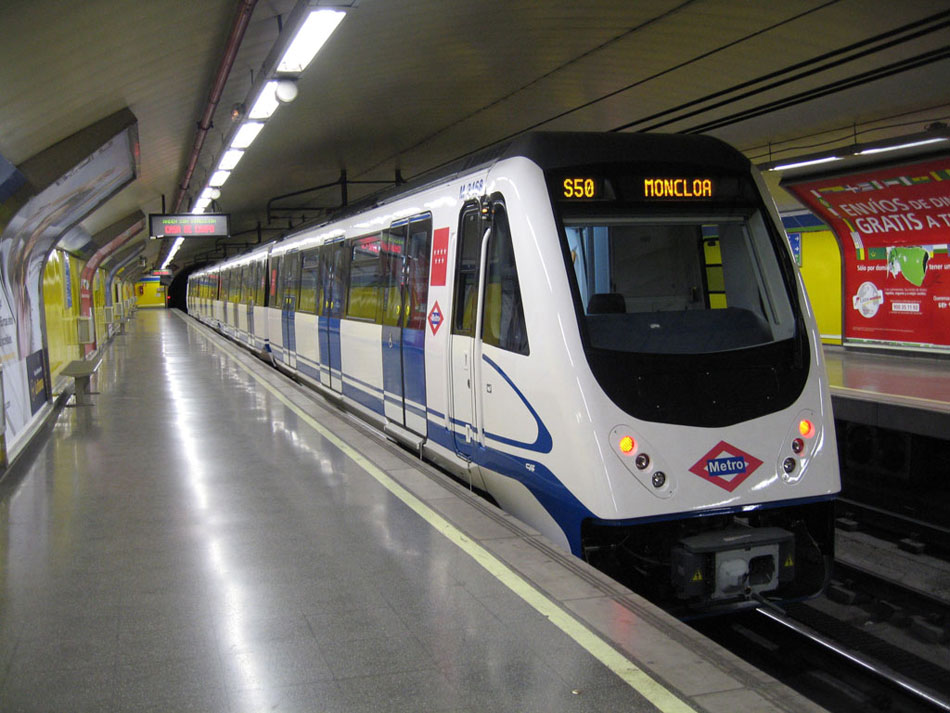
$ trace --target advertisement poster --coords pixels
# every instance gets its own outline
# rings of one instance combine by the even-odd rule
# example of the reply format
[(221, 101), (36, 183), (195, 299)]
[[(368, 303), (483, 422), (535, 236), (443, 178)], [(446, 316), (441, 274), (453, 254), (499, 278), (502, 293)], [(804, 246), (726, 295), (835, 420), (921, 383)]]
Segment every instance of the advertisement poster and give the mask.
[(63, 234), (133, 179), (135, 169), (133, 145), (135, 137), (126, 129), (22, 206), (0, 232), (0, 360), (4, 364), (2, 374), (5, 399), (6, 443), (8, 451), (14, 453), (20, 437), (49, 396), (48, 380), (37, 367), (43, 359), (42, 306), (40, 289), (46, 257)]
[(946, 157), (818, 180), (782, 184), (834, 230), (842, 248), (843, 268), (843, 318), (845, 342), (942, 350), (950, 350), (950, 257), (947, 252), (950, 241), (950, 157)]

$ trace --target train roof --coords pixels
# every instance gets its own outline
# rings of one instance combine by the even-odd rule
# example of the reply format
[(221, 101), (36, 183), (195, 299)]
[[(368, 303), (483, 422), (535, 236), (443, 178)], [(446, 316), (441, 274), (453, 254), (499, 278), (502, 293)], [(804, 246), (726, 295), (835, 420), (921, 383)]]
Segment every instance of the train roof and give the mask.
[[(717, 166), (729, 171), (745, 172), (750, 169), (750, 161), (736, 149), (721, 140), (708, 136), (680, 134), (600, 132), (543, 132), (530, 132), (477, 151), (419, 175), (407, 182), (369, 195), (326, 217), (299, 226), (277, 241), (292, 239), (309, 230), (340, 221), (458, 176), (485, 169), (504, 159), (523, 157), (533, 161), (544, 171), (595, 164), (613, 164), (629, 162), (691, 166)], [(261, 247), (241, 256), (221, 261), (199, 271), (211, 270), (242, 261), (265, 247)]]
[(414, 177), (409, 182), (385, 189), (357, 201), (319, 223), (323, 224), (339, 220), (460, 175), (485, 168), (507, 158), (526, 157), (545, 170), (596, 164), (634, 162), (680, 165), (715, 165), (731, 171), (747, 171), (750, 167), (750, 161), (737, 150), (720, 140), (708, 136), (677, 134), (581, 132), (530, 132), (485, 148)]

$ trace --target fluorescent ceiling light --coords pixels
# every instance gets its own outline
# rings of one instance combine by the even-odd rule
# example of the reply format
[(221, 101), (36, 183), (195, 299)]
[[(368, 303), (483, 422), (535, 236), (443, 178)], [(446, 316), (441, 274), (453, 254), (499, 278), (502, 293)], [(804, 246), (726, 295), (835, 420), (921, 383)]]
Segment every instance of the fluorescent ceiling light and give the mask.
[(199, 214), (203, 213), (212, 202), (212, 198), (199, 198), (192, 209), (192, 214)]
[(822, 158), (807, 160), (800, 162), (778, 165), (768, 170), (775, 171), (779, 171), (821, 164), (841, 160), (839, 156), (831, 156)]
[(277, 83), (276, 79), (265, 83), (264, 87), (250, 111), (248, 115), (250, 119), (264, 120), (269, 118), (275, 112), (279, 105), (276, 95)]
[(221, 197), (221, 192), (217, 187), (207, 186), (201, 193), (199, 196), (200, 199), (206, 199), (215, 200)]
[(299, 73), (305, 69), (345, 16), (345, 12), (339, 10), (325, 9), (318, 9), (311, 12), (298, 31), (277, 66), (277, 72)]
[(160, 269), (166, 269), (175, 255), (178, 251), (182, 244), (184, 240), (182, 237), (178, 237), (173, 244), (173, 245), (162, 265)]
[(226, 182), (230, 175), (230, 171), (220, 170), (214, 172), (209, 180), (208, 185), (212, 187), (220, 187)]
[(220, 170), (233, 170), (244, 155), (244, 151), (239, 149), (229, 149), (222, 155), (217, 168)]
[(925, 145), (948, 140), (944, 137), (939, 137), (930, 139), (913, 142), (892, 146), (866, 149), (858, 152), (854, 155), (866, 155), (873, 154)]
[(229, 148), (238, 149), (246, 149), (254, 140), (265, 124), (258, 122), (246, 122), (239, 129), (231, 143)]

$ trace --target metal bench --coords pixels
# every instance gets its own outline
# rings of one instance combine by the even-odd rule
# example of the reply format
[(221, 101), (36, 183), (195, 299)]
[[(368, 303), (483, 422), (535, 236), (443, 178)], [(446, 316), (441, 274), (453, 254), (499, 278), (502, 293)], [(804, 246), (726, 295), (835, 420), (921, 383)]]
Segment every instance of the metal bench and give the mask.
[(90, 378), (98, 368), (101, 361), (101, 356), (94, 359), (88, 360), (83, 359), (71, 361), (62, 371), (62, 375), (73, 378), (75, 386), (74, 390), (76, 406), (87, 405), (92, 403), (88, 397), (94, 393), (89, 391)]

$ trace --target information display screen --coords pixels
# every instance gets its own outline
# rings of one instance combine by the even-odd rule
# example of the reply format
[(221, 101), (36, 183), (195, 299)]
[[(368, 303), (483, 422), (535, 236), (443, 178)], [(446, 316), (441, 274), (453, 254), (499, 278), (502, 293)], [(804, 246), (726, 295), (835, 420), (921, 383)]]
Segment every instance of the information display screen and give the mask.
[(149, 214), (149, 229), (151, 238), (178, 237), (228, 237), (230, 233), (229, 226), (229, 214)]

